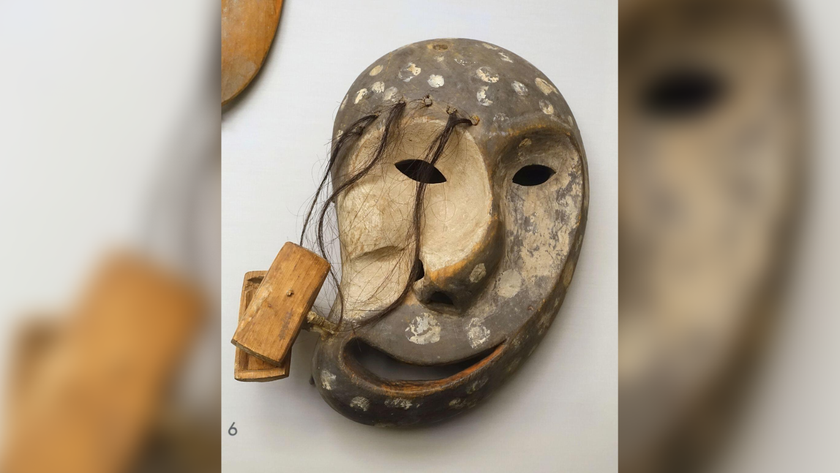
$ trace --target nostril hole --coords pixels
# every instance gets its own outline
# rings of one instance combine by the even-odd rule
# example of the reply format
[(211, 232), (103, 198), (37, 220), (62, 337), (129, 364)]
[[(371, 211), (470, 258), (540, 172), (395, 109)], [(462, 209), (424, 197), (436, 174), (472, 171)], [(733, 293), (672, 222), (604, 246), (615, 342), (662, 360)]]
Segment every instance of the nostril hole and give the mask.
[(423, 160), (403, 160), (394, 165), (404, 175), (415, 181), (428, 184), (434, 184), (446, 182), (445, 176), (433, 165)]
[(440, 291), (435, 291), (437, 292), (432, 293), (428, 300), (432, 303), (436, 303), (450, 305), (454, 305), (454, 303), (450, 297), (446, 294)]
[(415, 265), (414, 272), (415, 281), (418, 281), (424, 278), (425, 275), (424, 268), (422, 261), (418, 260)]
[(528, 165), (521, 168), (514, 176), (512, 180), (515, 184), (522, 186), (534, 186), (542, 184), (547, 181), (551, 176), (555, 174), (554, 170), (546, 166), (540, 165)]

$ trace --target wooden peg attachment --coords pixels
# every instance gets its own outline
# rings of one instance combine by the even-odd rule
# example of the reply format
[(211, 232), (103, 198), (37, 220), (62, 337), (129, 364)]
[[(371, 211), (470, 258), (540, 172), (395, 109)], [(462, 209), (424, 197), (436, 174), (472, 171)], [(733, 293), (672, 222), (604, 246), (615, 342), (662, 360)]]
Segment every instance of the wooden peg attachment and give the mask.
[(277, 367), (288, 366), (287, 355), (301, 328), (302, 324), (311, 308), (329, 271), (329, 263), (319, 256), (288, 241), (280, 251), (256, 290), (241, 319), (232, 340), (233, 344), (249, 355)]
[[(281, 379), (288, 377), (291, 357), (291, 351), (287, 354), (281, 366), (275, 366), (250, 355), (241, 349), (236, 347), (235, 359), (234, 378), (239, 381), (248, 382), (263, 382)], [(268, 271), (252, 271), (245, 274), (240, 301), (239, 322), (243, 320), (246, 310)]]

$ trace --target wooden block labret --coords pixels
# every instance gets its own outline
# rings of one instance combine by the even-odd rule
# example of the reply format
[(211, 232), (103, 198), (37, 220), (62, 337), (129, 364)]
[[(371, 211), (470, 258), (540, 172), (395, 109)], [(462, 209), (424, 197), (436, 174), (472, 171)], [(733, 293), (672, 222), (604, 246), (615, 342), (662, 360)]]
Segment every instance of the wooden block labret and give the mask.
[(329, 271), (329, 263), (319, 256), (295, 244), (287, 242), (280, 251), (258, 287), (239, 324), (232, 340), (233, 344), (248, 354), (276, 366), (282, 366), (287, 355)]
[[(7, 441), (0, 471), (22, 473), (62, 472), (67, 473), (108, 473), (133, 470), (132, 463), (142, 451), (154, 422), (162, 407), (176, 369), (201, 319), (203, 308), (202, 299), (190, 285), (140, 256), (129, 253), (118, 253), (106, 259), (75, 308), (70, 309), (59, 325), (35, 327), (23, 341), (28, 359), (20, 361), (28, 372), (15, 380), (24, 383), (10, 400), (13, 404), (6, 420)], [(49, 446), (49, 454), (44, 453), (45, 446)]]
[[(291, 358), (291, 350), (287, 355), (282, 366), (275, 366), (250, 355), (241, 349), (236, 347), (234, 377), (237, 381), (251, 382), (262, 382), (288, 378)], [(267, 271), (252, 271), (245, 274), (240, 301), (239, 318), (240, 323), (244, 318), (246, 310), (253, 298), (254, 294), (264, 279)]]

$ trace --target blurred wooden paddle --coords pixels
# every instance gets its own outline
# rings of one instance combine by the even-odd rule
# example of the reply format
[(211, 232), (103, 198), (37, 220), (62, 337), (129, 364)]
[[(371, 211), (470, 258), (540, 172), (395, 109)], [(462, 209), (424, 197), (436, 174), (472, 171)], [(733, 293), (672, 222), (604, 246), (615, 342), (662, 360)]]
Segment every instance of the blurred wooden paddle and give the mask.
[(249, 85), (261, 67), (275, 35), (281, 12), (282, 0), (221, 0), (222, 15), (221, 26), (222, 31), (221, 54), (221, 104), (225, 105)]

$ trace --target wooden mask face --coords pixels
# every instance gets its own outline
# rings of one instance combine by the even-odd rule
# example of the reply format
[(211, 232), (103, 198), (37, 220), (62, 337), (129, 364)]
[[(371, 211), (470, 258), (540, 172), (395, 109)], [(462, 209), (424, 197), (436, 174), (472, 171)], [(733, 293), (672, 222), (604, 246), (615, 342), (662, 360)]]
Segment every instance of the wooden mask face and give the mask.
[[(557, 313), (570, 283), (583, 238), (588, 202), (587, 166), (581, 139), (568, 105), (553, 84), (526, 60), (497, 46), (466, 39), (440, 39), (407, 45), (377, 60), (358, 77), (341, 105), (335, 124), (336, 137), (348, 132), (354, 122), (373, 112), (382, 113), (339, 153), (332, 175), (334, 189), (373, 163), (365, 175), (351, 184), (336, 200), (342, 267), (340, 287), (344, 301), (340, 332), (320, 339), (313, 362), (313, 377), (322, 397), (339, 412), (361, 423), (402, 426), (436, 422), (464, 411), (488, 395), (530, 355)], [(434, 376), (396, 377), (375, 373), (363, 360), (371, 351), (400, 365), (439, 368)], [(380, 158), (375, 160), (387, 126), (386, 116), (398, 103), (405, 106)], [(419, 183), (426, 184), (419, 210), (419, 251), (412, 233)], [(466, 118), (443, 143), (438, 139), (452, 116)], [(436, 144), (444, 144), (438, 160), (428, 160)]]
[(743, 361), (752, 355), (775, 300), (768, 290), (783, 258), (795, 189), (801, 171), (802, 119), (795, 55), (784, 14), (773, 0), (649, 1), (622, 3), (620, 69), (620, 186), (619, 335), (620, 443), (621, 471), (684, 471), (683, 459), (699, 457), (709, 439), (725, 437), (708, 429), (731, 412), (719, 405), (735, 391), (736, 379), (746, 378)]

